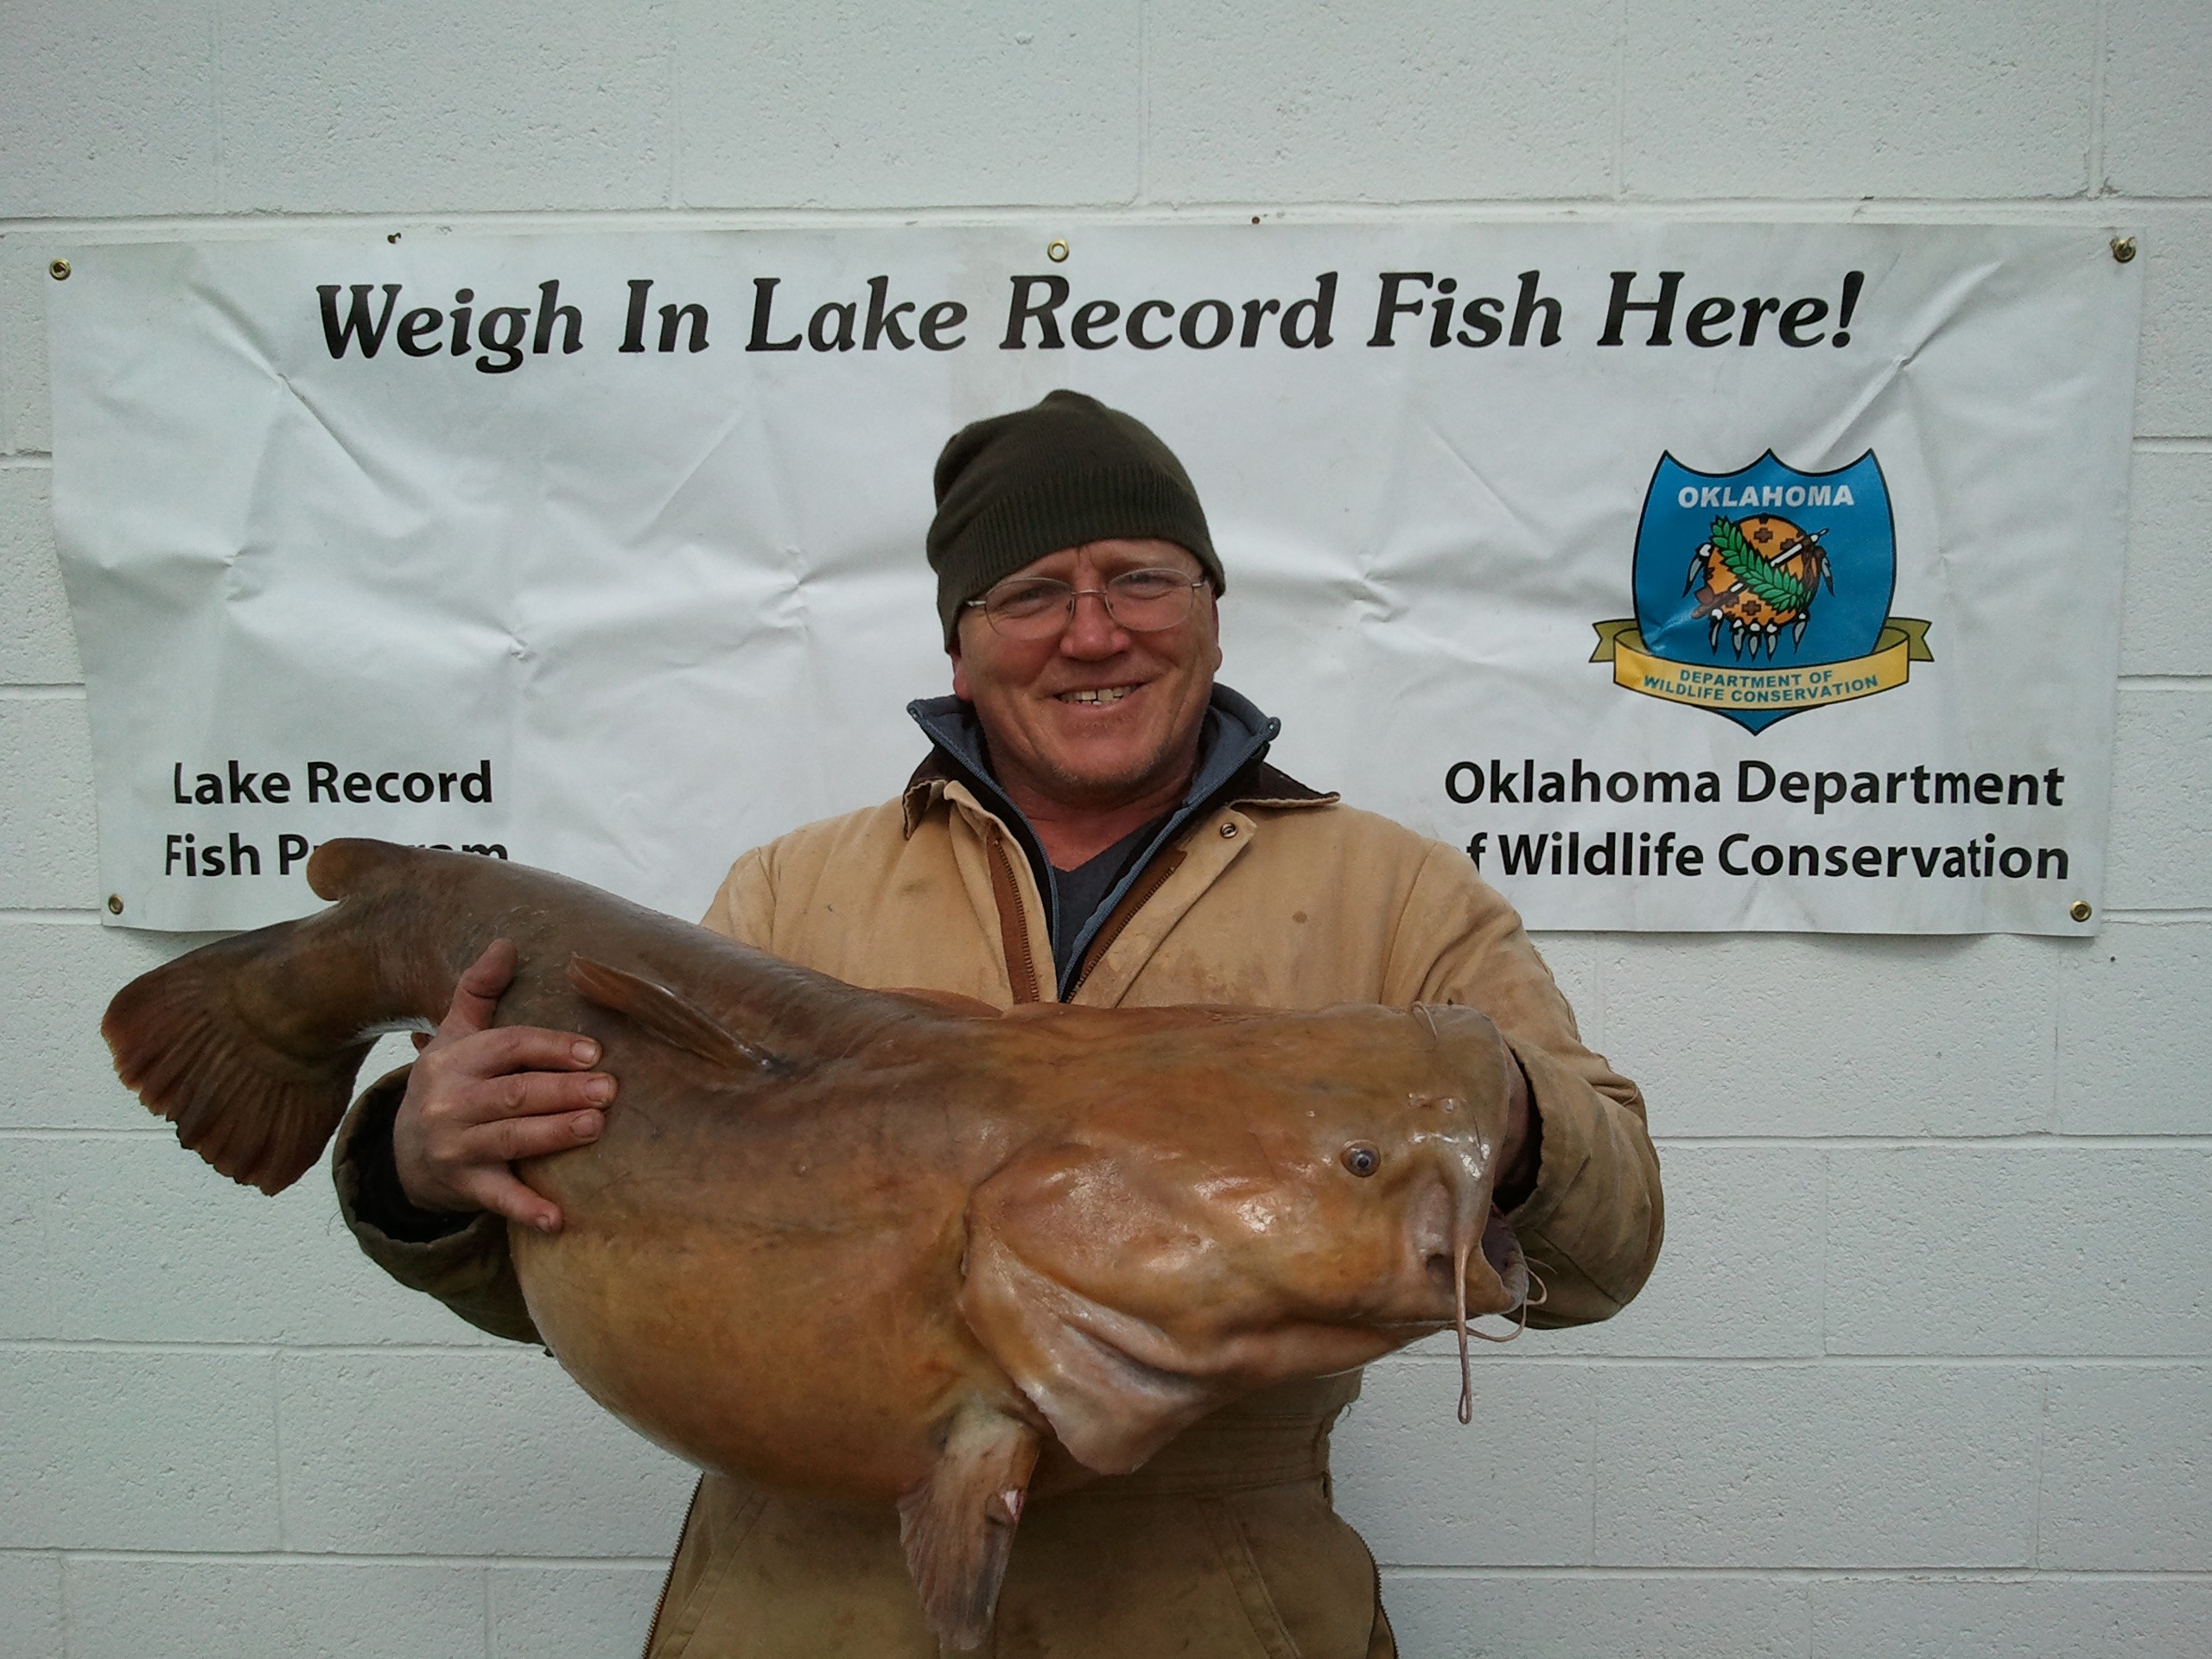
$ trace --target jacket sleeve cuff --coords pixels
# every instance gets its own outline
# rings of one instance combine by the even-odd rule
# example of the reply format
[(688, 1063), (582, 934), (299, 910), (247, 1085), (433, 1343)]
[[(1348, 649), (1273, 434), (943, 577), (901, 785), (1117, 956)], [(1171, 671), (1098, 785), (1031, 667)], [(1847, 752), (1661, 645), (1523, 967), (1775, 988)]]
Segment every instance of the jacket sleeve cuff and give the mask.
[(335, 1162), (340, 1173), (341, 1205), (351, 1187), (349, 1222), (357, 1218), (394, 1241), (426, 1244), (463, 1230), (470, 1219), (467, 1215), (427, 1210), (412, 1203), (398, 1178), (393, 1148), (393, 1126), (410, 1069), (404, 1066), (377, 1083), (363, 1096)]
[(1506, 1215), (1529, 1261), (1547, 1287), (1546, 1303), (1530, 1314), (1529, 1324), (1546, 1328), (1602, 1319), (1618, 1311), (1640, 1290), (1656, 1261), (1663, 1227), (1657, 1160), (1641, 1118), (1592, 1088), (1580, 1074), (1532, 1046), (1514, 1046), (1530, 1084), (1532, 1117), (1541, 1125), (1537, 1175), (1532, 1192)]
[(492, 1334), (519, 1341), (540, 1343), (513, 1271), (505, 1218), (490, 1211), (464, 1217), (421, 1210), (405, 1198), (391, 1166), (391, 1122), (404, 1093), (408, 1070), (404, 1067), (376, 1082), (356, 1103), (338, 1131), (332, 1166), (343, 1218), (366, 1255), (399, 1283), (435, 1296), (461, 1318)]

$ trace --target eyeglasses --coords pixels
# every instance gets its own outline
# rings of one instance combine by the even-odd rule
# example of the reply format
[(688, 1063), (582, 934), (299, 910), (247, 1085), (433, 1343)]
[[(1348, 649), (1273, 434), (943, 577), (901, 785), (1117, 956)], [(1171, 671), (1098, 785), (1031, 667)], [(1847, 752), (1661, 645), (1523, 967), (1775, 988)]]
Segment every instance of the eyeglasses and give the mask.
[(1034, 641), (1058, 635), (1072, 620), (1078, 598), (1089, 594), (1100, 597), (1109, 616), (1120, 628), (1135, 632), (1157, 632), (1173, 627), (1191, 615), (1196, 589), (1207, 584), (1207, 578), (1190, 579), (1182, 570), (1149, 567), (1124, 572), (1109, 579), (1102, 588), (1079, 589), (1057, 579), (1017, 575), (1001, 582), (981, 597), (965, 601), (963, 608), (981, 608), (995, 631), (1009, 639)]

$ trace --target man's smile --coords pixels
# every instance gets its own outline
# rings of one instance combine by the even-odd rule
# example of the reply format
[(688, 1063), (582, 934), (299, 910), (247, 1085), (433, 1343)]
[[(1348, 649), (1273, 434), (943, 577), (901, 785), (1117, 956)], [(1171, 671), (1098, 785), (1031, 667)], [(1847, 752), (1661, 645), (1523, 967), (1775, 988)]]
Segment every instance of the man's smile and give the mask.
[(1140, 688), (1135, 683), (1113, 686), (1070, 690), (1056, 694), (1056, 700), (1064, 702), (1094, 706), (1116, 703)]

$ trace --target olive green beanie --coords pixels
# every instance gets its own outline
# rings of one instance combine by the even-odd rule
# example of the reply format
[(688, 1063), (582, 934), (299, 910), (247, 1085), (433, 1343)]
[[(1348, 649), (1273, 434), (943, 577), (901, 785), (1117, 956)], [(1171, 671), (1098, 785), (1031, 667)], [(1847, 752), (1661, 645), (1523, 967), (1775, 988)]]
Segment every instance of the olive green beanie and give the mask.
[(1196, 556), (1217, 594), (1226, 586), (1196, 491), (1173, 453), (1142, 423), (1079, 392), (1059, 389), (1027, 409), (972, 423), (954, 435), (941, 452), (934, 474), (937, 511), (927, 537), (927, 557), (938, 579), (938, 600), (948, 650), (954, 644), (962, 605), (1033, 561), (1063, 549), (1112, 537), (1155, 537), (1178, 543)]

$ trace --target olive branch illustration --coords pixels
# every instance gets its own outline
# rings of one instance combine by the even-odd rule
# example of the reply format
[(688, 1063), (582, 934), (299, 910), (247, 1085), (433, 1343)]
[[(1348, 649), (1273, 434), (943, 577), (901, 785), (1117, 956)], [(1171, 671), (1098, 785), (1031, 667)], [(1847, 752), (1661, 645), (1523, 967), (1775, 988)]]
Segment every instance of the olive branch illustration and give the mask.
[(1812, 598), (1812, 588), (1768, 562), (1751, 547), (1737, 524), (1725, 517), (1717, 517), (1712, 525), (1711, 542), (1727, 569), (1756, 596), (1779, 613), (1804, 611)]

